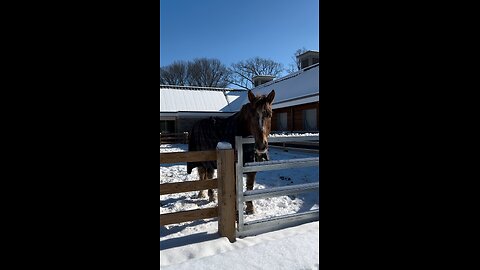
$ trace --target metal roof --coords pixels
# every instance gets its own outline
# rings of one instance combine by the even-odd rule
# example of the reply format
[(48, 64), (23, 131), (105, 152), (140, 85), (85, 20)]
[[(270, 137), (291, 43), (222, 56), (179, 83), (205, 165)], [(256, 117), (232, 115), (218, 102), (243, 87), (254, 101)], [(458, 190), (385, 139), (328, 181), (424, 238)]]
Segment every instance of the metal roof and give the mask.
[[(240, 110), (242, 106), (248, 102), (247, 91), (242, 89), (219, 88), (207, 87), (160, 85), (160, 112), (236, 112)], [(268, 94), (271, 90), (275, 90), (275, 97), (272, 106), (274, 109), (315, 102), (319, 101), (319, 65), (318, 63), (283, 77), (258, 86), (251, 90), (255, 95)]]
[(242, 105), (237, 102), (238, 98), (246, 97), (247, 93), (245, 90), (225, 88), (202, 87), (188, 86), (174, 86), (160, 85), (160, 112), (177, 112), (181, 111), (188, 112), (234, 112), (239, 111)]

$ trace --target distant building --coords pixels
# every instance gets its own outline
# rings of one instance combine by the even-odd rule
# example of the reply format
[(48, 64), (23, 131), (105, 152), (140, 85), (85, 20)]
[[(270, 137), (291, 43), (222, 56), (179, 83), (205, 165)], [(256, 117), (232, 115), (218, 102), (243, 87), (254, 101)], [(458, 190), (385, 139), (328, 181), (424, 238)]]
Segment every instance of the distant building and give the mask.
[[(288, 131), (292, 132), (301, 131), (307, 131), (318, 132), (320, 127), (319, 116), (319, 52), (309, 50), (297, 57), (302, 66), (301, 70), (277, 79), (273, 76), (265, 75), (252, 77), (255, 87), (251, 90), (255, 94), (267, 94), (274, 89), (276, 93), (273, 103), (272, 131)], [(248, 103), (247, 90), (237, 89), (205, 87), (160, 85), (160, 132), (170, 132), (175, 133), (189, 131), (193, 124), (198, 120), (212, 116), (227, 117), (239, 111), (243, 105)]]
[[(319, 63), (317, 62), (287, 76), (259, 85), (251, 90), (256, 94), (263, 94), (267, 95), (271, 90), (275, 90), (276, 94), (272, 106), (273, 110), (272, 125), (272, 131), (288, 131), (292, 132), (299, 131), (319, 131)], [(304, 61), (309, 63), (317, 61), (314, 53), (307, 53), (300, 55)]]
[(266, 75), (256, 75), (258, 76), (254, 76), (252, 79), (254, 83), (254, 87), (255, 87), (268, 82), (273, 80), (275, 77), (276, 76)]
[(202, 87), (188, 86), (180, 86), (160, 85), (160, 132), (163, 133), (169, 132), (170, 133), (189, 132), (194, 123), (198, 120), (212, 116), (227, 117), (239, 111), (241, 107), (240, 100), (244, 100), (247, 96), (246, 90), (225, 88)]
[(319, 63), (319, 51), (309, 50), (297, 56), (297, 58), (300, 64), (300, 66), (302, 69), (308, 67), (317, 63)]

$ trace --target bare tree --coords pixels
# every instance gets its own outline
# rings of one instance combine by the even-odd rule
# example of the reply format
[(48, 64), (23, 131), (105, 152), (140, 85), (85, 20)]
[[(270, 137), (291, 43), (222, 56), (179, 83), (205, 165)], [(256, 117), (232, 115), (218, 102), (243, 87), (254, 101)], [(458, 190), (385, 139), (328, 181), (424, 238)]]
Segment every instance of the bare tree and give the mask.
[(187, 69), (188, 63), (183, 61), (175, 61), (175, 62), (167, 66), (163, 67), (160, 68), (160, 84), (169, 85), (178, 85), (182, 86), (187, 84)]
[(229, 83), (230, 72), (226, 66), (221, 63), (218, 59), (214, 59), (200, 58), (188, 63), (187, 72), (188, 84), (194, 86), (212, 87), (216, 87), (225, 88)]
[(237, 86), (247, 89), (253, 88), (253, 77), (259, 75), (271, 75), (276, 77), (280, 75), (284, 70), (283, 66), (282, 64), (269, 59), (256, 57), (247, 60), (232, 64), (231, 69), (231, 79), (230, 83)]
[(303, 53), (307, 51), (308, 50), (304, 47), (300, 48), (302, 49), (297, 49), (293, 56), (292, 57), (293, 63), (289, 64), (289, 67), (287, 71), (288, 73), (292, 73), (301, 69), (301, 64), (298, 59), (297, 57)]

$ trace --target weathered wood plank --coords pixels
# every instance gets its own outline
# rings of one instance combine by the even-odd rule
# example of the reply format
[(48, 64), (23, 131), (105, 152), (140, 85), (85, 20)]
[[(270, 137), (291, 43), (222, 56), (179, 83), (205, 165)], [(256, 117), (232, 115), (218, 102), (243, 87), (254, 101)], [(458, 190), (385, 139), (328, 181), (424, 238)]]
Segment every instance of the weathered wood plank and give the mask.
[(209, 208), (184, 211), (174, 213), (162, 214), (160, 216), (160, 226), (162, 226), (170, 224), (174, 224), (183, 222), (192, 221), (200, 219), (213, 218), (218, 216), (218, 208), (217, 207), (213, 208)]
[(182, 152), (160, 153), (160, 164), (170, 163), (185, 162), (207, 161), (211, 161), (216, 160), (216, 152), (215, 150), (212, 150), (208, 151), (196, 151)]
[(218, 182), (217, 178), (213, 178), (215, 179), (199, 181), (201, 180), (183, 182), (173, 183), (168, 183), (160, 184), (160, 195), (173, 194), (177, 193), (195, 191), (209, 189), (217, 189), (218, 183)]
[(236, 192), (235, 173), (234, 169), (235, 165), (234, 149), (228, 150), (217, 150), (217, 175), (220, 180), (218, 183), (218, 226), (219, 234), (228, 238), (231, 243), (236, 241), (235, 223), (236, 219)]

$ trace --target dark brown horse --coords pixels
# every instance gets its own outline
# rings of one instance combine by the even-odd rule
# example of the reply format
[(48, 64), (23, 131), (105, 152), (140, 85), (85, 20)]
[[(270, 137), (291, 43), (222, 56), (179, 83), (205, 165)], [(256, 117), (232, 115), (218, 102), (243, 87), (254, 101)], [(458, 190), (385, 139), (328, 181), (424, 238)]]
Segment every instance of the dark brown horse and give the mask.
[[(243, 137), (254, 136), (255, 144), (244, 144), (243, 163), (250, 162), (268, 160), (268, 137), (271, 131), (272, 103), (276, 92), (273, 90), (267, 95), (255, 96), (249, 89), (248, 94), (249, 103), (243, 105), (240, 111), (227, 118), (223, 118), (213, 117), (199, 121), (193, 127), (189, 135), (189, 151), (197, 151), (212, 150), (216, 149), (217, 143), (221, 141), (229, 142), (234, 148), (235, 144), (235, 136), (241, 136)], [(216, 165), (215, 161), (208, 162), (187, 162), (187, 173), (190, 174), (193, 168), (198, 167), (198, 173), (201, 180), (212, 179)], [(251, 191), (254, 187), (256, 172), (246, 173), (247, 179), (246, 188)], [(246, 203), (246, 213), (250, 214), (254, 213), (253, 203), (250, 201)], [(208, 190), (209, 200), (214, 202), (215, 198), (213, 190)], [(201, 190), (198, 195), (199, 199), (205, 197), (205, 191)]]

